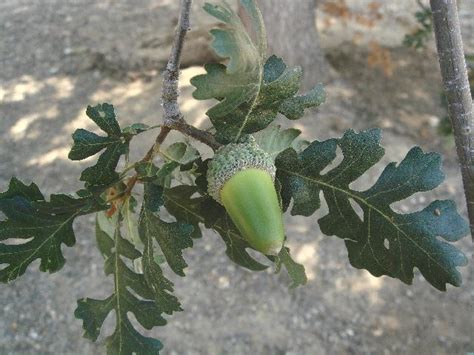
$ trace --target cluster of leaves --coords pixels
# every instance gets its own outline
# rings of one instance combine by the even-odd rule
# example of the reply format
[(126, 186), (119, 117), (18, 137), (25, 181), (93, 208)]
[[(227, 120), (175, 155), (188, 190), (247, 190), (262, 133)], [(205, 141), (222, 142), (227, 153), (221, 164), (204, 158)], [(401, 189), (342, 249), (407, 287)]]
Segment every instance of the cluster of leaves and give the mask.
[[(166, 321), (163, 315), (183, 310), (178, 300), (173, 294), (173, 283), (165, 277), (162, 269), (156, 259), (155, 242), (159, 245), (165, 259), (172, 271), (184, 277), (183, 269), (187, 266), (182, 255), (182, 250), (193, 245), (192, 237), (193, 226), (178, 222), (168, 223), (162, 220), (157, 213), (162, 205), (162, 187), (146, 182), (144, 200), (140, 214), (138, 228), (130, 218), (135, 206), (128, 200), (123, 203), (121, 210), (110, 218), (104, 213), (98, 214), (96, 222), (96, 234), (98, 247), (105, 259), (105, 273), (114, 277), (114, 289), (110, 296), (102, 300), (90, 299), (80, 299), (75, 313), (76, 317), (82, 319), (86, 337), (94, 341), (98, 338), (103, 323), (109, 313), (114, 311), (116, 318), (115, 331), (106, 340), (108, 353), (119, 354), (146, 353), (147, 354), (158, 353), (162, 346), (159, 340), (143, 336), (135, 328), (127, 313), (133, 313), (137, 321), (146, 329), (165, 325)], [(122, 222), (127, 225), (128, 240), (122, 236)], [(137, 244), (137, 233), (141, 242)]]
[[(74, 195), (52, 195), (48, 202), (35, 184), (27, 185), (12, 177), (8, 190), (0, 194), (0, 264), (0, 282), (10, 282), (23, 274), (33, 261), (40, 259), (40, 271), (56, 272), (65, 264), (60, 245), (72, 246), (74, 242), (73, 221), (84, 214), (96, 213), (96, 235), (98, 248), (105, 260), (104, 272), (113, 278), (112, 293), (103, 299), (80, 298), (74, 315), (83, 321), (84, 336), (95, 341), (99, 336), (105, 320), (111, 312), (115, 314), (115, 330), (106, 340), (108, 352), (116, 354), (156, 354), (162, 347), (161, 341), (140, 334), (138, 324), (147, 329), (166, 324), (166, 316), (182, 309), (174, 293), (174, 285), (165, 274), (171, 272), (182, 277), (187, 264), (182, 253), (202, 236), (202, 228), (214, 230), (223, 240), (229, 258), (242, 267), (256, 271), (264, 270), (274, 263), (277, 273), (284, 266), (294, 288), (307, 282), (303, 266), (293, 260), (287, 247), (283, 248), (278, 256), (267, 256), (268, 263), (257, 259), (248, 251), (250, 247), (222, 206), (207, 195), (206, 173), (208, 161), (188, 143), (178, 142), (156, 152), (161, 159), (159, 166), (150, 158), (129, 165), (128, 158), (129, 145), (134, 137), (152, 128), (139, 123), (121, 129), (112, 105), (102, 104), (87, 109), (87, 114), (107, 136), (80, 129), (73, 134), (74, 144), (69, 155), (71, 160), (82, 160), (100, 153), (96, 163), (82, 172), (80, 179), (86, 185)], [(390, 163), (373, 186), (365, 191), (354, 190), (349, 186), (383, 157), (379, 131), (346, 132), (342, 138), (310, 142), (299, 139), (300, 131), (271, 125), (279, 113), (292, 120), (302, 118), (305, 109), (320, 105), (324, 100), (324, 89), (319, 85), (305, 94), (298, 94), (302, 73), (301, 68), (289, 68), (276, 55), (266, 59), (265, 31), (260, 13), (253, 0), (240, 0), (252, 20), (256, 40), (246, 32), (241, 21), (229, 7), (206, 4), (205, 10), (223, 22), (223, 27), (213, 31), (213, 48), (228, 63), (206, 65), (206, 74), (194, 77), (196, 99), (218, 99), (218, 103), (207, 112), (218, 140), (223, 143), (236, 142), (252, 133), (258, 144), (275, 159), (277, 170), (276, 184), (284, 211), (291, 207), (291, 215), (312, 216), (321, 206), (321, 194), (325, 199), (330, 211), (318, 221), (323, 233), (344, 239), (352, 266), (366, 269), (375, 276), (388, 275), (409, 284), (413, 279), (413, 270), (415, 266), (436, 289), (445, 290), (447, 282), (458, 287), (462, 280), (456, 267), (466, 265), (466, 257), (450, 244), (468, 233), (467, 223), (458, 215), (453, 201), (435, 201), (421, 211), (408, 214), (397, 213), (390, 205), (416, 193), (433, 189), (443, 181), (439, 155), (413, 148), (400, 164)], [(132, 189), (138, 181), (143, 185), (142, 198), (135, 199)], [(342, 162), (332, 168), (338, 147), (343, 152)], [(121, 159), (127, 163), (121, 172), (118, 168)], [(142, 200), (138, 211), (137, 200)]]
[(420, 5), (421, 9), (415, 13), (415, 17), (417, 21), (418, 25), (416, 29), (410, 34), (406, 34), (403, 41), (403, 44), (408, 47), (416, 49), (420, 49), (425, 47), (427, 42), (432, 38), (433, 26), (432, 13), (430, 9), (426, 7)]

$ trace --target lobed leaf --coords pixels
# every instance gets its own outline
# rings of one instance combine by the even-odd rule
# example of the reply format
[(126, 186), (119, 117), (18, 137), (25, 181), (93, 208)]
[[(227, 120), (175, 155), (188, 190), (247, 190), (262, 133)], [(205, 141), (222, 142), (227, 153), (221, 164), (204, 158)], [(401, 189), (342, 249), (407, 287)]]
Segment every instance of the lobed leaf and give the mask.
[[(283, 203), (286, 209), (293, 198), (292, 214), (309, 216), (320, 207), (320, 192), (322, 192), (329, 207), (329, 213), (318, 221), (323, 233), (344, 238), (351, 264), (357, 268), (365, 268), (375, 276), (388, 275), (411, 285), (414, 276), (413, 270), (416, 266), (428, 281), (439, 290), (446, 290), (446, 282), (458, 287), (461, 283), (461, 276), (456, 267), (466, 265), (467, 260), (463, 253), (447, 242), (457, 241), (468, 233), (468, 225), (457, 212), (453, 201), (435, 201), (421, 211), (408, 214), (400, 214), (391, 209), (391, 204), (404, 199), (418, 192), (431, 190), (443, 182), (444, 176), (440, 169), (441, 157), (434, 153), (423, 153), (419, 147), (413, 148), (399, 165), (390, 162), (373, 187), (363, 192), (350, 189), (350, 185), (383, 157), (384, 150), (379, 144), (381, 136), (379, 130), (370, 130), (359, 133), (348, 130), (341, 139), (331, 139), (323, 142), (315, 141), (299, 154), (290, 147), (276, 158), (277, 176), (282, 185)], [(341, 148), (344, 157), (340, 164), (326, 173), (321, 172), (335, 159), (337, 145)], [(359, 205), (364, 217), (360, 218), (352, 204)]]
[(0, 263), (9, 265), (0, 270), (0, 282), (9, 282), (24, 274), (29, 265), (37, 259), (40, 259), (40, 270), (44, 272), (55, 272), (61, 269), (65, 261), (60, 245), (64, 244), (70, 247), (76, 243), (73, 228), (73, 221), (79, 216), (104, 209), (106, 207), (92, 195), (76, 198), (66, 195), (52, 195), (48, 202), (35, 184), (26, 185), (17, 179), (12, 177), (7, 191), (0, 194), (0, 210), (5, 215), (6, 219), (0, 222), (0, 249)]
[(293, 128), (282, 130), (280, 126), (270, 126), (265, 129), (254, 134), (253, 136), (257, 144), (260, 148), (266, 152), (275, 159), (277, 155), (288, 148), (293, 147), (298, 144), (296, 140), (301, 133), (301, 131)]
[(139, 162), (134, 169), (137, 171), (139, 180), (153, 182), (156, 184), (163, 186), (170, 186), (172, 179), (177, 175), (176, 170), (179, 166), (181, 170), (187, 170), (196, 161), (200, 158), (199, 152), (195, 148), (188, 144), (183, 142), (177, 142), (168, 147), (166, 150), (159, 152), (166, 162), (159, 168), (155, 166), (152, 162)]
[(143, 125), (130, 126), (125, 132), (122, 132), (116, 118), (113, 106), (109, 104), (105, 103), (93, 107), (89, 105), (86, 111), (87, 116), (97, 124), (107, 135), (107, 137), (101, 136), (89, 131), (82, 129), (76, 130), (73, 135), (74, 144), (69, 154), (70, 160), (82, 160), (94, 155), (105, 149), (95, 165), (84, 170), (81, 175), (80, 180), (85, 181), (87, 186), (103, 186), (108, 185), (118, 180), (119, 176), (115, 170), (119, 161), (120, 157), (128, 152), (128, 141), (133, 134), (146, 129)]
[(122, 129), (122, 133), (125, 135), (132, 136), (137, 135), (143, 132), (145, 132), (153, 128), (143, 123), (135, 123)]
[[(182, 310), (177, 298), (173, 295), (173, 284), (165, 278), (159, 265), (154, 261), (152, 239), (147, 237), (142, 239), (144, 246), (143, 254), (136, 249), (134, 245), (121, 236), (121, 220), (119, 214), (115, 214), (111, 219), (103, 213), (99, 213), (96, 222), (96, 235), (99, 248), (105, 259), (105, 269), (106, 275), (114, 275), (114, 289), (112, 295), (102, 300), (86, 298), (78, 300), (78, 305), (75, 311), (75, 316), (83, 320), (84, 336), (94, 341), (96, 341), (103, 323), (110, 312), (114, 311), (116, 321), (114, 333), (106, 339), (107, 349), (108, 354), (151, 354), (159, 353), (163, 346), (159, 340), (144, 336), (137, 330), (130, 320), (129, 313), (133, 313), (138, 323), (146, 329), (151, 329), (155, 326), (162, 326), (166, 324), (163, 313), (169, 314)], [(143, 273), (139, 273), (131, 269), (127, 264), (142, 258)]]
[(156, 214), (160, 206), (165, 201), (161, 198), (164, 189), (147, 181), (145, 184), (145, 190), (144, 201), (139, 222), (139, 231), (141, 238), (144, 243), (148, 243), (148, 240), (156, 240), (170, 268), (177, 274), (181, 276), (185, 276), (183, 270), (187, 265), (182, 255), (182, 250), (193, 246), (193, 242), (191, 236), (195, 227), (188, 223), (177, 222), (169, 223), (162, 221), (160, 217)]
[(300, 67), (288, 68), (280, 58), (272, 55), (265, 63), (266, 49), (265, 29), (262, 17), (253, 0), (240, 1), (248, 13), (253, 25), (257, 40), (253, 42), (239, 18), (228, 5), (207, 5), (203, 8), (209, 13), (224, 23), (224, 28), (210, 31), (214, 38), (212, 45), (217, 54), (224, 58), (228, 59), (228, 64), (209, 64), (205, 66), (206, 73), (192, 78), (191, 82), (196, 88), (193, 94), (194, 98), (201, 100), (216, 99), (220, 102), (210, 109), (207, 113), (217, 132), (216, 137), (224, 143), (238, 141), (243, 134), (253, 133), (265, 128), (273, 121), (279, 112), (291, 119), (297, 119), (303, 115), (304, 109), (321, 104), (324, 100), (324, 92), (322, 86), (318, 86), (305, 95), (295, 96), (299, 89), (302, 77), (302, 71)]
[(279, 112), (291, 120), (296, 120), (302, 118), (304, 114), (305, 109), (313, 107), (317, 107), (324, 103), (326, 99), (326, 94), (324, 88), (322, 84), (319, 84), (311, 90), (307, 94), (291, 97), (287, 99), (282, 102), (279, 108)]
[(291, 280), (290, 289), (296, 288), (296, 287), (305, 285), (307, 282), (307, 278), (304, 266), (295, 262), (290, 255), (290, 249), (284, 246), (281, 250), (276, 260), (277, 270), (278, 273), (283, 265), (285, 267)]
[(188, 144), (183, 142), (176, 142), (169, 146), (163, 153), (167, 160), (179, 163), (181, 165), (186, 165), (191, 163), (197, 160), (200, 156), (199, 152), (195, 148)]

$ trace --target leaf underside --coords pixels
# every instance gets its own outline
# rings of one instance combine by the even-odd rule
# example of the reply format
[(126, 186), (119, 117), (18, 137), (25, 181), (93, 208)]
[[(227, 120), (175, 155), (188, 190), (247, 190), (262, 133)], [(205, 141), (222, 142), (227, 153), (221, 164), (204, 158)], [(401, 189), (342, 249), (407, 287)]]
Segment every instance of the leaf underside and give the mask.
[(219, 56), (228, 59), (228, 64), (209, 64), (205, 66), (206, 73), (192, 78), (191, 82), (196, 88), (193, 97), (200, 100), (217, 99), (219, 103), (206, 112), (217, 131), (216, 138), (224, 143), (238, 141), (243, 134), (253, 133), (265, 128), (281, 113), (291, 119), (298, 119), (302, 117), (306, 108), (320, 105), (325, 99), (324, 89), (320, 84), (306, 94), (297, 96), (302, 78), (302, 71), (300, 67), (288, 68), (280, 58), (273, 56), (265, 61), (266, 53), (265, 30), (262, 16), (253, 1), (241, 1), (252, 22), (254, 31), (257, 33), (255, 43), (246, 31), (240, 19), (228, 5), (213, 5), (207, 4), (204, 8), (207, 12), (224, 23), (223, 28), (211, 30), (214, 40), (211, 46)]
[(37, 259), (40, 259), (40, 270), (44, 272), (55, 272), (62, 268), (65, 262), (61, 247), (62, 243), (70, 247), (75, 244), (75, 238), (73, 230), (73, 223), (76, 217), (103, 209), (104, 207), (94, 196), (90, 195), (78, 198), (66, 195), (51, 195), (50, 200), (46, 201), (36, 184), (26, 185), (17, 179), (12, 177), (7, 191), (0, 193), (0, 210), (7, 218), (0, 223), (0, 265), (6, 264), (9, 265), (0, 269), (0, 282), (9, 282), (24, 274), (29, 265)]
[[(351, 264), (355, 267), (366, 269), (375, 276), (388, 275), (411, 285), (414, 275), (413, 270), (416, 266), (429, 283), (440, 290), (446, 290), (447, 282), (458, 287), (461, 283), (461, 276), (456, 267), (466, 265), (467, 260), (464, 254), (448, 242), (455, 242), (468, 233), (468, 224), (457, 212), (453, 201), (435, 201), (421, 211), (405, 214), (396, 213), (390, 205), (405, 199), (418, 192), (431, 190), (436, 187), (445, 179), (440, 169), (441, 159), (437, 153), (423, 153), (419, 147), (412, 148), (401, 163), (389, 163), (373, 186), (365, 191), (351, 190), (350, 185), (381, 159), (385, 151), (379, 144), (381, 135), (379, 130), (375, 129), (358, 133), (348, 130), (341, 139), (330, 139), (322, 142), (314, 141), (301, 154), (290, 148), (281, 153), (276, 160), (278, 178), (282, 185), (282, 196), (285, 209), (289, 207), (290, 199), (294, 200), (291, 215), (311, 216), (320, 206), (320, 193), (322, 192), (329, 208), (329, 213), (318, 221), (323, 233), (337, 236), (345, 240)], [(336, 158), (336, 147), (342, 149), (343, 159), (338, 166), (323, 174), (323, 170)], [(364, 216), (359, 216), (352, 204), (358, 205)]]
[(304, 286), (307, 282), (307, 277), (305, 271), (304, 266), (295, 262), (290, 255), (290, 249), (286, 247), (283, 247), (278, 256), (276, 263), (277, 268), (276, 271), (278, 273), (283, 265), (286, 269), (291, 279), (290, 289), (293, 289), (299, 286)]
[[(106, 339), (108, 354), (144, 354), (157, 353), (163, 348), (160, 341), (140, 334), (131, 321), (128, 314), (133, 313), (138, 323), (146, 329), (165, 325), (164, 313), (170, 315), (174, 312), (182, 310), (177, 298), (173, 294), (173, 284), (165, 277), (161, 268), (155, 259), (156, 241), (172, 271), (184, 277), (183, 269), (187, 266), (181, 254), (183, 249), (192, 246), (191, 235), (194, 227), (181, 223), (167, 223), (161, 220), (156, 213), (164, 201), (153, 197), (163, 191), (160, 187), (146, 183), (144, 202), (140, 214), (138, 230), (143, 249), (142, 253), (128, 240), (122, 237), (120, 217), (116, 215), (110, 219), (104, 214), (97, 215), (96, 232), (98, 245), (105, 259), (105, 274), (114, 276), (114, 293), (104, 300), (88, 299), (80, 299), (75, 313), (76, 317), (83, 320), (84, 336), (94, 341), (98, 338), (103, 323), (108, 314), (114, 310), (116, 317), (116, 324), (114, 333)], [(142, 270), (135, 270), (136, 261), (140, 261)]]
[(283, 151), (291, 147), (295, 149), (296, 151), (300, 151), (300, 146), (303, 141), (296, 138), (300, 137), (301, 131), (293, 128), (282, 130), (280, 126), (271, 125), (265, 129), (253, 134), (256, 142), (260, 149), (264, 150), (266, 152), (274, 159)]
[[(167, 294), (169, 298), (174, 299), (174, 308), (162, 309), (154, 302), (154, 293), (142, 274), (138, 274), (126, 264), (142, 256), (129, 241), (123, 238), (120, 231), (120, 225), (115, 217), (115, 223), (103, 214), (97, 216), (96, 225), (96, 235), (99, 248), (105, 259), (105, 274), (114, 276), (114, 290), (111, 296), (101, 300), (88, 298), (78, 300), (78, 305), (75, 311), (75, 317), (83, 320), (84, 336), (89, 339), (95, 341), (99, 335), (103, 323), (110, 312), (115, 311), (116, 325), (113, 334), (106, 339), (107, 353), (112, 354), (130, 354), (134, 353), (143, 354), (157, 353), (162, 348), (162, 344), (157, 340), (143, 336), (136, 329), (129, 317), (128, 312), (133, 313), (137, 321), (146, 329), (166, 324), (166, 320), (161, 316), (164, 311), (170, 312), (180, 310), (179, 304), (174, 296)], [(172, 284), (166, 280), (160, 287), (172, 289)]]

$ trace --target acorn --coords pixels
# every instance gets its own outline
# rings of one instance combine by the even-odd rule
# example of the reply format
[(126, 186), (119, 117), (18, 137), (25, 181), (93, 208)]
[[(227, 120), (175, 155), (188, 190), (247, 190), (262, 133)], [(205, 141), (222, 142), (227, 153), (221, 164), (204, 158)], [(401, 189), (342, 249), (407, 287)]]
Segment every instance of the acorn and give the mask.
[(283, 246), (284, 238), (284, 231), (282, 213), (274, 183), (276, 170), (273, 160), (270, 155), (258, 147), (253, 137), (249, 136), (246, 142), (229, 144), (219, 149), (209, 164), (207, 175), (209, 195), (224, 207), (241, 234), (254, 249), (268, 255), (277, 255)]

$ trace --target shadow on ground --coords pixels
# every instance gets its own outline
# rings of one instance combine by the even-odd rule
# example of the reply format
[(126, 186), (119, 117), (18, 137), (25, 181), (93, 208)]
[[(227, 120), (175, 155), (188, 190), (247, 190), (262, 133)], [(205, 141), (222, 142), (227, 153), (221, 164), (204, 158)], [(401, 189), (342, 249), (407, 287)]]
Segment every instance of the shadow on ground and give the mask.
[[(375, 278), (365, 271), (350, 268), (343, 241), (323, 236), (316, 222), (321, 213), (310, 218), (286, 216), (289, 245), (297, 261), (305, 265), (309, 278), (308, 286), (289, 291), (287, 275), (269, 272), (251, 273), (232, 264), (224, 254), (224, 245), (216, 235), (208, 233), (184, 254), (189, 265), (186, 278), (172, 277), (185, 311), (170, 318), (168, 326), (150, 331), (165, 343), (166, 353), (195, 354), (277, 354), (281, 353), (310, 354), (360, 353), (461, 354), (472, 350), (472, 301), (474, 294), (471, 266), (462, 269), (465, 282), (464, 288), (450, 288), (446, 294), (434, 290), (418, 273), (411, 288), (387, 277)], [(162, 16), (169, 17), (168, 1), (142, 1), (144, 11), (138, 11), (126, 1), (119, 2), (110, 12), (98, 5), (87, 15), (79, 4), (50, 1), (41, 10), (25, 1), (7, 1), (0, 6), (0, 23), (4, 24), (8, 40), (0, 45), (0, 56), (7, 65), (0, 75), (0, 186), (2, 191), (13, 174), (25, 181), (35, 181), (45, 193), (70, 192), (82, 187), (78, 180), (79, 172), (93, 160), (75, 164), (67, 160), (72, 132), (78, 128), (95, 129), (85, 115), (85, 106), (102, 102), (114, 103), (122, 126), (137, 122), (156, 124), (161, 118), (160, 100), (161, 75), (150, 66), (134, 57), (130, 64), (125, 57), (115, 62), (111, 53), (124, 53), (114, 47), (126, 31), (135, 31), (136, 23), (148, 23), (130, 37), (151, 35), (151, 23), (166, 20), (154, 17), (159, 3), (163, 6)], [(447, 183), (430, 195), (418, 194), (400, 205), (401, 210), (418, 209), (432, 198), (453, 198), (463, 207), (462, 192), (452, 142), (436, 134), (436, 122), (444, 113), (439, 103), (439, 80), (434, 53), (417, 53), (401, 48), (393, 48), (394, 76), (388, 79), (381, 71), (367, 67), (367, 49), (345, 44), (327, 55), (333, 69), (331, 81), (327, 83), (328, 102), (296, 124), (306, 139), (322, 139), (339, 135), (350, 127), (360, 130), (376, 126), (385, 128), (386, 157), (357, 186), (361, 188), (373, 182), (387, 162), (400, 160), (412, 145), (417, 144), (428, 150), (438, 150), (444, 154)], [(40, 273), (35, 262), (21, 279), (3, 287), (0, 296), (0, 353), (68, 353), (81, 354), (102, 353), (103, 335), (96, 345), (81, 337), (81, 323), (72, 316), (78, 298), (107, 296), (112, 285), (101, 270), (103, 261), (95, 246), (92, 227), (93, 217), (84, 217), (75, 224), (77, 243), (74, 248), (63, 248), (68, 263), (61, 271), (52, 275)], [(181, 103), (186, 119), (201, 127), (207, 127), (205, 104), (192, 100), (189, 79), (202, 70), (193, 66), (182, 72)], [(71, 60), (65, 59), (65, 48), (75, 48), (86, 41), (90, 48), (99, 48), (109, 35), (116, 39), (107, 45), (100, 65), (83, 65), (83, 61), (97, 62), (96, 51)], [(132, 159), (141, 157), (154, 140), (154, 133), (147, 133), (138, 143), (132, 144)], [(457, 245), (467, 253), (470, 241), (465, 240)], [(45, 22), (52, 25), (55, 35), (50, 39)], [(125, 24), (118, 34), (110, 33), (118, 24)], [(92, 27), (84, 33), (76, 21)], [(106, 333), (113, 322), (112, 317), (106, 321)], [(105, 38), (85, 38), (98, 33)], [(66, 43), (73, 33), (80, 37)], [(280, 118), (280, 124), (291, 125)]]

